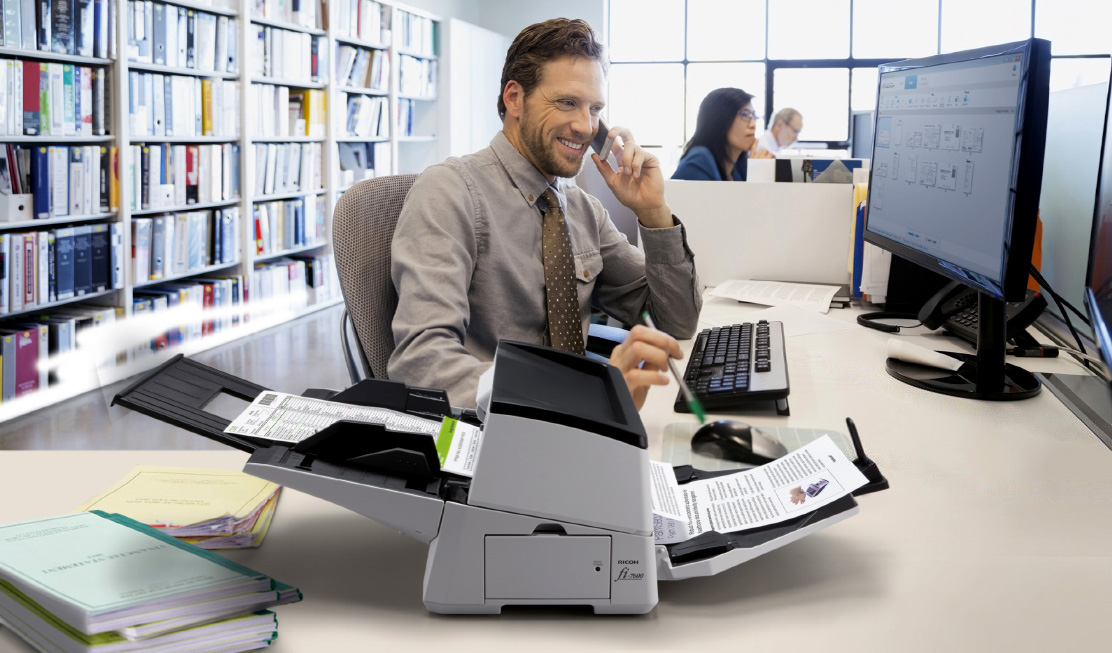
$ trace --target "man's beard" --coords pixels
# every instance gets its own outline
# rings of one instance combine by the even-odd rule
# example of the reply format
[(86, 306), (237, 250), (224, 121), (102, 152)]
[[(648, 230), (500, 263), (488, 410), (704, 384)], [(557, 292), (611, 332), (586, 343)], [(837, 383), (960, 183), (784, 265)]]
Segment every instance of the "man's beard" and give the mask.
[(585, 156), (580, 156), (577, 161), (573, 162), (557, 154), (553, 150), (557, 145), (545, 142), (541, 127), (533, 124), (529, 119), (528, 111), (522, 113), (521, 128), (523, 143), (532, 156), (534, 164), (545, 177), (561, 177), (568, 178), (575, 177), (582, 168), (585, 162)]

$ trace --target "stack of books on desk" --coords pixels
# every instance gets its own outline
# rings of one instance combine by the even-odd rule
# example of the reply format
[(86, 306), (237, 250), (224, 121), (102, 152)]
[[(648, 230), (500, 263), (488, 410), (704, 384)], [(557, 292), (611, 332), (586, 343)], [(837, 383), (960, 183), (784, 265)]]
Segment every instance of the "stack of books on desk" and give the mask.
[(80, 507), (79, 511), (97, 510), (124, 515), (183, 541), (207, 549), (223, 549), (257, 547), (263, 542), (276, 508), (281, 486), (238, 471), (168, 467), (137, 466), (123, 479)]
[(0, 526), (0, 624), (7, 626), (40, 651), (116, 653), (126, 651), (242, 652), (267, 647), (277, 636), (277, 619), (267, 608), (302, 599), (299, 590), (122, 516), (93, 511)]

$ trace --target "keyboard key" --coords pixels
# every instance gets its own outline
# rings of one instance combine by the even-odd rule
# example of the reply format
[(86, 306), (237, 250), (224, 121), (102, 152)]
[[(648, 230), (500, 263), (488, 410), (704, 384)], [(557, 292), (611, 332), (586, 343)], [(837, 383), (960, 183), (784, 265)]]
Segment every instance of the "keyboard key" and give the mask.
[(768, 360), (759, 361), (755, 364), (755, 372), (771, 372), (771, 365)]

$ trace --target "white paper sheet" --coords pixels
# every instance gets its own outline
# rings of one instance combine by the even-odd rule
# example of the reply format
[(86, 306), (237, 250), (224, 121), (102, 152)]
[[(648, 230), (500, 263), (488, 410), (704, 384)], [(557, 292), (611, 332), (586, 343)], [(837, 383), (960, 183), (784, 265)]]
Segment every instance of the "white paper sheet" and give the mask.
[(682, 541), (709, 531), (724, 533), (755, 528), (783, 521), (820, 508), (864, 485), (868, 481), (827, 435), (777, 460), (762, 466), (728, 475), (676, 485), (673, 499), (683, 512), (683, 528), (670, 516), (658, 515), (657, 510), (672, 510), (670, 501), (658, 503), (655, 489), (653, 495), (654, 525), (658, 544)]
[(722, 283), (715, 287), (710, 295), (734, 299), (739, 301), (772, 306), (794, 305), (809, 310), (825, 313), (829, 311), (831, 300), (839, 290), (838, 286), (817, 285), (769, 281), (731, 280)]
[(282, 393), (268, 391), (261, 393), (223, 432), (259, 438), (296, 443), (338, 421), (346, 420), (383, 425), (390, 430), (424, 433), (436, 437), (441, 427), (441, 421), (419, 418), (386, 409), (360, 406), (308, 398)]

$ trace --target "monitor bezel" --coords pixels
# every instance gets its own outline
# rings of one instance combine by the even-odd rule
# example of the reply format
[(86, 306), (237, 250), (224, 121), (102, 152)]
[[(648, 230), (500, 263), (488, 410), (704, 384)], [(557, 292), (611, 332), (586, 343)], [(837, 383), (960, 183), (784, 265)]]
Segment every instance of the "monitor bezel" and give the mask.
[[(1096, 182), (1096, 189), (1085, 282), (1084, 298), (1094, 337), (1105, 363), (1112, 366), (1112, 335), (1109, 331), (1109, 324), (1100, 308), (1093, 277), (1095, 254), (1100, 242), (1098, 237), (1101, 224), (1101, 205), (1104, 175), (1112, 176), (1112, 170), (1105, 170), (1105, 158), (1112, 155), (1109, 149), (1110, 123), (1112, 123), (1112, 72), (1110, 78), (1106, 95), (1106, 108)], [(1107, 192), (1112, 192), (1110, 187)]]
[[(882, 79), (886, 73), (906, 71), (1019, 53), (1023, 67), (1017, 99), (1016, 128), (1019, 142), (1012, 163), (1012, 194), (1003, 252), (1002, 279), (996, 280), (920, 251), (869, 230), (869, 211), (865, 215), (864, 240), (935, 272), (1004, 301), (1020, 301), (1025, 297), (1037, 225), (1039, 199), (1041, 190), (1049, 88), (1050, 42), (1041, 38), (885, 64), (878, 67), (877, 84), (877, 106), (875, 110), (873, 157), (877, 155), (875, 136), (880, 117), (879, 102)], [(874, 187), (871, 166), (868, 202), (872, 203), (872, 194)]]

